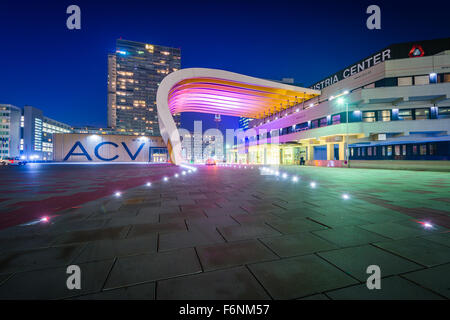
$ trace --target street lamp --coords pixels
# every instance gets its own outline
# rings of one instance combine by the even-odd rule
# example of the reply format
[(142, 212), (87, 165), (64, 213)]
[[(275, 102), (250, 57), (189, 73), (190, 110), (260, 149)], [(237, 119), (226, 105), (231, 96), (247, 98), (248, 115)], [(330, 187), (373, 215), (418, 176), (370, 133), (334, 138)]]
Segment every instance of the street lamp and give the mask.
[[(338, 100), (338, 104), (342, 106), (345, 102), (346, 110), (346, 129), (345, 148), (345, 158), (347, 166), (349, 165), (349, 157), (348, 148), (349, 130), (349, 120), (348, 103), (346, 99), (342, 97), (341, 96)], [(348, 91), (345, 92), (348, 93)]]

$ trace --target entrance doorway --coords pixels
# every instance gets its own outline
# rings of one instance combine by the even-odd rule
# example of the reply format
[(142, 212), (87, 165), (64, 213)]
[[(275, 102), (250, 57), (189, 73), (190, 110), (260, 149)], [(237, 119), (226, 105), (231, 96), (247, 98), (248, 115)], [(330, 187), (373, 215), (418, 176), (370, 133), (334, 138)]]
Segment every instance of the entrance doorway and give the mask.
[(168, 162), (168, 153), (167, 148), (158, 148), (150, 147), (149, 154), (149, 161), (152, 162), (159, 163), (163, 163)]

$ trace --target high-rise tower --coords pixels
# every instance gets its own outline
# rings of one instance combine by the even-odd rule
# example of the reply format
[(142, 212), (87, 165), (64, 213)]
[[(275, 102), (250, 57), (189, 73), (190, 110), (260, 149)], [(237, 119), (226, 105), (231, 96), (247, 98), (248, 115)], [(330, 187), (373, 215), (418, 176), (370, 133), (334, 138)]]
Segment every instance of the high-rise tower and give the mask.
[[(116, 42), (116, 52), (108, 55), (108, 126), (120, 132), (134, 134), (160, 135), (156, 106), (156, 95), (159, 84), (166, 75), (181, 68), (181, 58), (180, 49), (119, 39)], [(174, 119), (178, 127), (180, 120), (179, 115), (175, 115)]]

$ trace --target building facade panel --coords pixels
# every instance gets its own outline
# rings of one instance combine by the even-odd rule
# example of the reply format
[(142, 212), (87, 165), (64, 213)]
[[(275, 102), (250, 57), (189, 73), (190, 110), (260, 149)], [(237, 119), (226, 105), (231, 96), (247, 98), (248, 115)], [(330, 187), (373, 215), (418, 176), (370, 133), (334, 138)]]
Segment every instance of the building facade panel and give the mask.
[(149, 136), (113, 135), (81, 134), (54, 134), (53, 157), (53, 161), (64, 162), (161, 162), (168, 162), (167, 149), (161, 137)]

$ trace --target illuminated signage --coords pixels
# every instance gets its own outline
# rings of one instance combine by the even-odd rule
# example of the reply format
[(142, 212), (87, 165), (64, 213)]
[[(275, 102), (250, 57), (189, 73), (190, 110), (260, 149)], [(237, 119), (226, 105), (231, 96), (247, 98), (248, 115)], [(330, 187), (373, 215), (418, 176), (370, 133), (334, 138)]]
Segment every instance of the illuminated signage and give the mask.
[(391, 58), (391, 49), (386, 49), (355, 64), (327, 78), (317, 83), (311, 87), (311, 89), (320, 90), (337, 82), (347, 78), (367, 69), (372, 67)]
[(428, 40), (417, 42), (413, 42), (394, 44), (365, 59), (362, 60), (320, 81), (313, 84), (310, 89), (321, 90), (340, 81), (359, 73), (387, 60), (396, 59), (401, 59), (413, 57), (420, 57), (434, 55), (446, 50), (450, 50), (450, 38), (443, 38), (445, 39)]
[(423, 46), (418, 45), (414, 45), (411, 49), (409, 53), (409, 57), (420, 57), (424, 56), (425, 53), (422, 47)]

